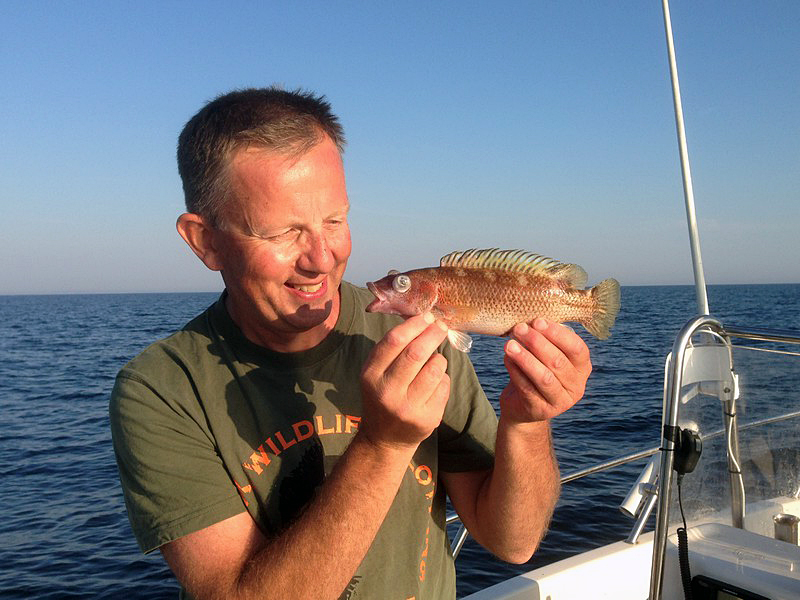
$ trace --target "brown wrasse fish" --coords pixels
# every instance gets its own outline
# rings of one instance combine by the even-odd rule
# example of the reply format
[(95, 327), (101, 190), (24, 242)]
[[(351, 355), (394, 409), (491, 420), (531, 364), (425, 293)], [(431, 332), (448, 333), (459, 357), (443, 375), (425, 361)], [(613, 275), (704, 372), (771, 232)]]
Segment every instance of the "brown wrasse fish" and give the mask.
[(561, 263), (550, 258), (519, 250), (474, 249), (448, 254), (441, 259), (439, 267), (424, 268), (404, 272), (390, 271), (386, 277), (366, 285), (376, 298), (365, 310), (369, 312), (396, 314), (407, 317), (429, 311), (450, 328), (449, 339), (458, 350), (469, 351), (472, 341), (466, 332), (503, 336), (508, 335), (515, 324), (522, 322), (530, 323), (538, 316), (554, 322), (578, 322), (599, 340), (608, 338), (620, 307), (620, 285), (615, 279), (608, 279), (586, 290), (587, 274), (579, 265)]

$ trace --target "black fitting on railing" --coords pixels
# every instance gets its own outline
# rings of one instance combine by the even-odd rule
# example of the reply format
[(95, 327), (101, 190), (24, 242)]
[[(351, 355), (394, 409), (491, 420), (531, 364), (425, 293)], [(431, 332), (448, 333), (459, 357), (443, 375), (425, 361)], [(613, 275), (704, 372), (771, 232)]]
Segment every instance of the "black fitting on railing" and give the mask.
[(673, 469), (681, 476), (694, 470), (699, 460), (702, 450), (702, 441), (698, 432), (690, 429), (684, 429), (676, 426), (664, 425), (664, 438), (674, 443), (673, 451), (675, 452), (673, 465)]

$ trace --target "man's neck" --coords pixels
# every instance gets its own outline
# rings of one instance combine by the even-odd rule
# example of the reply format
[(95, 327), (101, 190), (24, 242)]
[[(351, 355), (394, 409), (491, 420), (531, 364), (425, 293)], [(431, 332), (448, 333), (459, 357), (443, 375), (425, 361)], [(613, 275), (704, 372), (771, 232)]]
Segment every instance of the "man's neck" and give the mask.
[(286, 331), (256, 322), (251, 322), (237, 313), (236, 307), (231, 301), (230, 295), (226, 300), (226, 308), (231, 318), (248, 340), (255, 344), (276, 352), (287, 353), (301, 352), (316, 347), (327, 337), (334, 328), (338, 320), (341, 308), (341, 288), (334, 297), (330, 313), (324, 322), (310, 329), (301, 331)]

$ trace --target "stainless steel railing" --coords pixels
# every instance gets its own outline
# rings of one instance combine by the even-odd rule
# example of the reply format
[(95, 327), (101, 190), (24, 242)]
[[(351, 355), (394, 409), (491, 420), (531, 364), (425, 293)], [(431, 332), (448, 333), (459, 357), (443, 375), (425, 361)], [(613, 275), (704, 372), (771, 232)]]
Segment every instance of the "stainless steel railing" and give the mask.
[[(691, 320), (680, 331), (673, 345), (671, 364), (667, 373), (662, 424), (662, 450), (658, 487), (658, 508), (653, 549), (649, 599), (660, 600), (663, 581), (663, 570), (668, 531), (669, 507), (671, 498), (675, 443), (667, 437), (666, 430), (677, 426), (686, 355), (692, 338), (697, 334), (708, 333), (720, 339), (730, 350), (732, 337), (767, 342), (800, 344), (800, 333), (787, 331), (744, 328), (736, 326), (724, 327), (720, 321), (708, 315), (703, 315)], [(725, 399), (727, 404), (723, 410), (724, 429), (718, 434), (725, 434), (729, 466), (735, 466), (731, 471), (732, 522), (734, 526), (741, 526), (744, 516), (744, 490), (739, 462), (737, 438), (738, 432), (744, 429), (736, 423), (735, 395), (731, 393)], [(795, 416), (796, 412), (769, 419), (763, 419), (762, 424)], [(755, 421), (746, 427), (756, 427)]]
[[(659, 447), (654, 447), (608, 460), (604, 462), (563, 475), (560, 480), (562, 485), (575, 481), (584, 477), (612, 469), (622, 465), (634, 462), (653, 455), (659, 451)], [(463, 524), (462, 524), (453, 539), (451, 546), (454, 557), (457, 557), (469, 533)], [(447, 525), (461, 521), (457, 513), (452, 513), (446, 517), (446, 523)]]

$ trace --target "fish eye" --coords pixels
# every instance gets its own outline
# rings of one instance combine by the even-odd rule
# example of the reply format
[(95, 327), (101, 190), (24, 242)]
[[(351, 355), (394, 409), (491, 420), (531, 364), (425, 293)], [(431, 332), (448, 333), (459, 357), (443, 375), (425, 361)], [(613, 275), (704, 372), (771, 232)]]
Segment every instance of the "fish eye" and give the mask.
[(399, 271), (398, 271), (394, 269), (388, 271), (387, 275), (391, 276), (398, 275), (399, 273)]
[(392, 286), (395, 291), (399, 293), (404, 293), (408, 291), (411, 286), (411, 280), (407, 275), (399, 274), (394, 278), (392, 282)]

